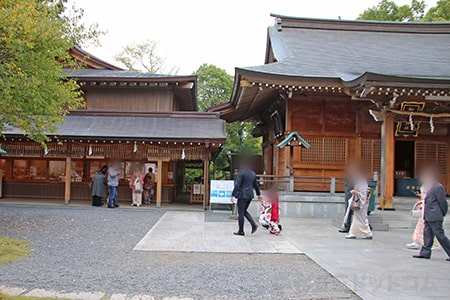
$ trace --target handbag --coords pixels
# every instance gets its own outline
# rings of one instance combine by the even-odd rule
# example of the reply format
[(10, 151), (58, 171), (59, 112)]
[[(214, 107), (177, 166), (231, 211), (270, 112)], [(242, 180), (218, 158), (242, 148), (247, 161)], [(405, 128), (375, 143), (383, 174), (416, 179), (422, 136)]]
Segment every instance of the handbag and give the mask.
[(350, 203), (350, 208), (353, 210), (360, 210), (361, 208), (361, 204), (360, 199), (358, 195), (353, 195), (352, 198), (351, 205)]
[(413, 207), (410, 212), (411, 217), (416, 218), (421, 218), (422, 216), (422, 207), (419, 203), (415, 203), (413, 206)]
[(136, 179), (134, 183), (134, 190), (137, 194), (138, 193), (142, 192), (142, 186), (139, 179), (140, 178), (136, 178)]

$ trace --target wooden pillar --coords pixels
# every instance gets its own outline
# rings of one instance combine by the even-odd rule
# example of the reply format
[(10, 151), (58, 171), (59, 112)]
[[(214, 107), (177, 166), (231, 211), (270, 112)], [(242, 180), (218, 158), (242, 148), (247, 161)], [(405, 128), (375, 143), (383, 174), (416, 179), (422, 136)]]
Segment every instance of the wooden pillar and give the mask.
[(384, 116), (384, 120), (381, 129), (381, 192), (380, 205), (379, 209), (388, 210), (394, 210), (394, 205), (393, 201), (394, 189), (395, 160), (395, 150), (394, 127), (395, 123), (393, 114), (385, 111)]
[(204, 183), (204, 189), (203, 202), (203, 206), (204, 210), (206, 210), (208, 209), (209, 199), (209, 160), (208, 158), (204, 160)]
[(162, 190), (163, 174), (163, 161), (160, 159), (158, 159), (157, 164), (157, 177), (156, 196), (156, 205), (158, 208), (161, 207)]
[(64, 201), (66, 205), (70, 204), (71, 190), (71, 173), (72, 175), (71, 168), (71, 159), (70, 154), (69, 152), (67, 158), (66, 156), (65, 169), (65, 184)]

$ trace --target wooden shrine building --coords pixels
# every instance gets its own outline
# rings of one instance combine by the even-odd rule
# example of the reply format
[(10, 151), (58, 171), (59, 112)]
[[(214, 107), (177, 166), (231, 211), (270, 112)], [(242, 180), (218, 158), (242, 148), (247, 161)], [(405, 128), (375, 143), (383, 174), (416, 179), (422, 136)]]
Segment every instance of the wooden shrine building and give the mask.
[[(196, 94), (196, 76), (179, 76), (138, 73), (120, 69), (101, 60), (77, 48), (73, 48), (70, 55), (79, 60), (83, 67), (77, 70), (64, 70), (69, 77), (76, 78), (81, 84), (85, 100), (85, 109), (71, 112), (65, 117), (65, 121), (52, 135), (46, 149), (31, 141), (18, 130), (10, 129), (5, 132), (1, 146), (7, 153), (0, 155), (0, 169), (4, 172), (3, 197), (36, 198), (69, 200), (90, 199), (90, 191), (88, 183), (101, 166), (114, 160), (120, 162), (122, 166), (119, 190), (119, 201), (131, 201), (131, 193), (128, 184), (133, 164), (140, 163), (142, 168), (151, 166), (155, 171), (157, 180), (156, 201), (158, 206), (163, 202), (173, 202), (175, 197), (180, 194), (185, 186), (184, 172), (186, 164), (193, 164), (204, 169), (204, 179), (209, 179), (209, 162), (217, 154), (225, 140), (225, 122), (219, 118), (219, 113), (198, 113)], [(205, 193), (204, 205), (206, 208), (208, 193)], [(209, 180), (204, 180), (206, 192)]]
[[(401, 180), (417, 177), (424, 164), (431, 162), (438, 164), (443, 175), (443, 181), (450, 192), (450, 23), (401, 23), (308, 19), (273, 15), (276, 24), (268, 28), (268, 33), (265, 65), (236, 69), (234, 88), (230, 102), (213, 107), (209, 111), (220, 112), (222, 118), (228, 122), (243, 121), (252, 121), (257, 124), (254, 134), (263, 137), (263, 154), (266, 174), (287, 175), (291, 164), (295, 175), (343, 178), (346, 165), (353, 160), (362, 160), (371, 173), (380, 172), (382, 207), (392, 209), (392, 199)], [(309, 148), (295, 147), (291, 162), (288, 147), (278, 149), (277, 144), (292, 132), (297, 132), (310, 144)], [(315, 191), (328, 190), (329, 186), (295, 182), (295, 191)], [(408, 189), (417, 189), (415, 185), (407, 185)], [(336, 188), (343, 191), (343, 184)]]

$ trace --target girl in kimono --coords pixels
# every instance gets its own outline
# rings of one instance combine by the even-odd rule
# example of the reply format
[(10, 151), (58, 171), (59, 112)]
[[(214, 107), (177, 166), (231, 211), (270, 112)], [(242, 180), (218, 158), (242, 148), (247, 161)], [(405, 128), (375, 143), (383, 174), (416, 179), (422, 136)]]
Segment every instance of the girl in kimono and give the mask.
[[(427, 187), (425, 185), (421, 185), (420, 190), (420, 192), (415, 192), (415, 195), (421, 199), (417, 202), (418, 206), (418, 209), (420, 209), (422, 213), (422, 216), (419, 218), (415, 228), (415, 230), (412, 236), (412, 242), (406, 245), (407, 248), (410, 249), (418, 250), (419, 249), (423, 246), (424, 242), (423, 236), (424, 228), (424, 220), (423, 216), (425, 210), (424, 205), (424, 200), (426, 196), (427, 191)], [(439, 243), (435, 237), (433, 248), (435, 249), (440, 247)]]
[(351, 201), (359, 202), (359, 209), (353, 209), (354, 214), (352, 223), (349, 231), (349, 235), (344, 238), (349, 239), (356, 239), (356, 237), (360, 237), (363, 239), (372, 239), (373, 237), (372, 231), (371, 231), (368, 219), (368, 185), (362, 166), (358, 164), (354, 164), (349, 167), (349, 178), (352, 180), (350, 181), (355, 183), (354, 188), (351, 192), (352, 196), (349, 201), (349, 206), (351, 205)]
[(144, 178), (144, 204), (150, 204), (154, 197), (155, 192), (154, 187), (155, 179), (155, 175), (153, 172), (153, 168), (149, 167), (147, 172)]
[(142, 174), (140, 166), (138, 164), (134, 166), (134, 169), (130, 180), (129, 185), (132, 190), (132, 202), (131, 206), (140, 207), (142, 204), (142, 197), (144, 182), (143, 174)]
[(269, 233), (277, 235), (281, 233), (282, 229), (279, 218), (279, 207), (277, 187), (273, 186), (267, 191), (267, 200), (263, 200), (261, 204), (261, 208), (260, 221), (261, 226), (269, 230)]

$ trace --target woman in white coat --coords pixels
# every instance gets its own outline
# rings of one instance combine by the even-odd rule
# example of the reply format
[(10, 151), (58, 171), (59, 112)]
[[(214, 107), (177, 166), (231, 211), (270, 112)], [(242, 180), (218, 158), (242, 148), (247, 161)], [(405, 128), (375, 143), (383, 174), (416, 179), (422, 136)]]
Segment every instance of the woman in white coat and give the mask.
[(355, 206), (358, 207), (353, 209), (354, 214), (352, 223), (349, 231), (349, 235), (346, 236), (346, 239), (355, 239), (358, 237), (371, 240), (373, 237), (372, 231), (371, 231), (368, 219), (368, 207), (369, 203), (368, 198), (368, 192), (369, 190), (367, 181), (362, 166), (359, 164), (354, 164), (349, 167), (349, 174), (351, 181), (355, 183), (354, 188), (351, 192), (352, 196), (349, 201), (351, 206), (351, 201), (355, 201), (360, 203)]

